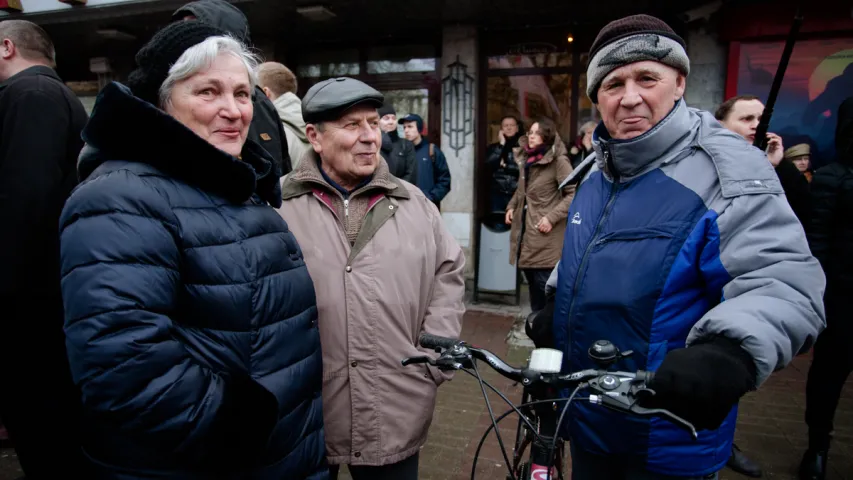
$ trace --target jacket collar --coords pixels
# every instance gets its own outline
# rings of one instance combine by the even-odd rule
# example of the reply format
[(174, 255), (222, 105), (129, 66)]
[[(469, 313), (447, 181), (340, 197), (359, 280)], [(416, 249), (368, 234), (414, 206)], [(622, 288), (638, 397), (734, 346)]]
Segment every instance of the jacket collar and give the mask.
[(36, 76), (41, 75), (51, 77), (58, 81), (62, 81), (54, 69), (43, 65), (36, 65), (27, 68), (10, 77), (5, 81), (0, 84), (0, 89), (4, 88), (18, 80), (25, 77)]
[[(312, 192), (317, 186), (332, 192), (337, 192), (323, 177), (320, 171), (320, 158), (316, 152), (309, 150), (303, 156), (296, 169), (287, 176), (282, 186), (282, 198), (286, 200)], [(386, 162), (380, 156), (378, 165), (373, 175), (373, 179), (366, 185), (358, 189), (353, 196), (372, 190), (382, 190), (386, 195), (399, 198), (409, 198), (409, 194), (404, 185), (391, 175)]]
[(85, 179), (100, 165), (109, 160), (124, 160), (148, 164), (169, 175), (238, 203), (248, 201), (254, 193), (275, 207), (281, 204), (280, 186), (269, 153), (252, 141), (246, 141), (241, 155), (242, 160), (225, 153), (198, 136), (171, 116), (150, 104), (134, 96), (126, 86), (113, 81), (105, 87), (98, 96), (90, 119), (81, 136), (88, 146), (82, 153), (78, 162), (78, 178)]
[[(667, 116), (651, 129), (638, 137), (628, 140), (612, 140), (602, 121), (595, 130), (593, 136), (593, 147), (595, 151), (599, 169), (608, 172), (614, 167), (620, 178), (627, 179), (637, 176), (661, 165), (691, 145), (693, 139), (698, 132), (701, 120), (698, 115), (692, 114), (682, 98), (676, 104)], [(612, 166), (606, 166), (608, 155)]]

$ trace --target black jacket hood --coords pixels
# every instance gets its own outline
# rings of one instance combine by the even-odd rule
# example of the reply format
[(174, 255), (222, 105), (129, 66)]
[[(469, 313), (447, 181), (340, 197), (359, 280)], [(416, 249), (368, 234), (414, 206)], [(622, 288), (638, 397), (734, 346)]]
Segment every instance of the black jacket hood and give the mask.
[(137, 162), (150, 165), (171, 176), (236, 202), (246, 202), (254, 193), (275, 207), (281, 206), (281, 190), (270, 154), (251, 140), (245, 142), (240, 160), (216, 148), (160, 109), (134, 96), (126, 86), (112, 81), (99, 93), (90, 120), (81, 134), (86, 145), (80, 155), (77, 166), (79, 179), (86, 179), (103, 163), (113, 160)]
[(178, 9), (173, 15), (173, 20), (181, 20), (188, 15), (193, 15), (198, 20), (202, 22), (216, 27), (228, 33), (245, 44), (250, 45), (250, 33), (248, 21), (245, 15), (239, 8), (224, 0), (199, 0), (185, 5)]

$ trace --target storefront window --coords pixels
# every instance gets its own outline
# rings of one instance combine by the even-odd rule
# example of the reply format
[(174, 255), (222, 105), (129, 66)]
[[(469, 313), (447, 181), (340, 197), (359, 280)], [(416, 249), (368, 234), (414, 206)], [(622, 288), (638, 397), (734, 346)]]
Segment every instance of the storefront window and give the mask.
[(488, 62), (489, 69), (537, 68), (570, 67), (572, 64), (572, 54), (568, 52), (550, 52), (546, 53), (514, 54), (489, 57)]
[(487, 119), (488, 129), (486, 143), (489, 144), (497, 141), (501, 118), (507, 115), (517, 116), (527, 128), (539, 118), (546, 117), (554, 121), (557, 125), (559, 133), (563, 141), (570, 140), (572, 108), (571, 74), (554, 74), (552, 75), (529, 75), (490, 77), (487, 82)]
[(351, 49), (349, 50), (344, 50), (312, 52), (307, 52), (299, 58), (299, 65), (296, 72), (298, 77), (310, 78), (359, 75), (360, 71), (359, 58), (358, 50)]
[[(425, 127), (429, 124), (429, 90), (425, 89), (406, 89), (404, 90), (387, 90), (382, 92), (385, 97), (385, 103), (391, 105), (395, 108), (397, 119), (402, 118), (409, 114), (415, 114), (419, 115), (423, 118)], [(398, 125), (398, 132), (402, 137), (402, 126)]]
[(392, 46), (374, 47), (369, 49), (367, 53), (368, 60), (367, 65), (367, 74), (399, 73), (404, 72), (431, 72), (436, 70), (436, 54), (435, 47), (431, 45), (394, 45)]
[[(585, 71), (579, 75), (579, 92), (578, 101), (579, 105), (578, 116), (578, 132), (582, 125), (589, 121), (598, 122), (600, 121), (600, 117), (599, 112), (586, 93), (587, 85), (587, 77)], [(581, 65), (586, 66), (588, 61), (588, 53), (581, 54)]]
[[(810, 144), (814, 167), (829, 163), (834, 157), (834, 138), (837, 110), (841, 102), (853, 93), (853, 38), (834, 39), (800, 40), (796, 44), (779, 93), (770, 125), (770, 131), (780, 135), (786, 147), (802, 143)], [(738, 95), (747, 94), (756, 95), (764, 101), (768, 96), (784, 46), (784, 40), (776, 41), (741, 43), (739, 51), (739, 66), (737, 72), (729, 72), (729, 83), (736, 81)]]

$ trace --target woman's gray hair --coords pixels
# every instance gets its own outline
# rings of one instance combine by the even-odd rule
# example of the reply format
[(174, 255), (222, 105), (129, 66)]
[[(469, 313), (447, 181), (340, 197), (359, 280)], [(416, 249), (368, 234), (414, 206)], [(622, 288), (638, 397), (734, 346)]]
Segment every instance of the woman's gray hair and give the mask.
[(588, 121), (581, 126), (579, 130), (579, 136), (583, 137), (582, 136), (586, 133), (589, 132), (591, 133), (597, 127), (598, 123), (594, 121)]
[(210, 37), (186, 50), (170, 68), (166, 79), (160, 87), (159, 92), (159, 102), (161, 108), (165, 108), (169, 103), (174, 86), (179, 82), (186, 79), (211, 66), (218, 56), (223, 53), (232, 55), (243, 63), (247, 70), (252, 90), (258, 83), (256, 71), (259, 63), (259, 59), (240, 42), (229, 36), (215, 36)]

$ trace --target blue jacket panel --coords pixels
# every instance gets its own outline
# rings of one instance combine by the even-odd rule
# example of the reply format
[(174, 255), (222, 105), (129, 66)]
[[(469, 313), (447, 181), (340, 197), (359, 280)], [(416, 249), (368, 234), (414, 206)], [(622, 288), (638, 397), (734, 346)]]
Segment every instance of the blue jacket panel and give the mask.
[(428, 139), (424, 138), (415, 148), (415, 153), (418, 165), (417, 170), (417, 185), (430, 201), (438, 203), (448, 194), (451, 188), (451, 174), (444, 154), (437, 146), (433, 146), (434, 152), (434, 161), (429, 154), (429, 147), (430, 143)]
[[(656, 370), (668, 350), (684, 347), (689, 330), (709, 308), (720, 302), (723, 280), (710, 285), (701, 270), (695, 268), (700, 258), (711, 266), (720, 256), (707, 247), (713, 236), (715, 215), (694, 192), (656, 170), (629, 182), (621, 184), (611, 182), (598, 170), (584, 182), (571, 207), (559, 274), (555, 337), (566, 353), (564, 369), (574, 371), (597, 366), (587, 357), (587, 350), (598, 339), (610, 340), (622, 351), (633, 350), (634, 354), (616, 366), (622, 371)], [(701, 432), (699, 440), (693, 443), (688, 434), (666, 421), (626, 415), (577, 401), (572, 408), (571, 437), (581, 448), (600, 455), (621, 455), (645, 457), (651, 470), (672, 475), (690, 475), (717, 471), (728, 457), (731, 449), (731, 437), (721, 441), (727, 430), (733, 430), (735, 415), (724, 426), (722, 435), (717, 432)], [(681, 472), (673, 464), (673, 445), (679, 450), (678, 464), (690, 465), (690, 472)], [(571, 318), (570, 324), (560, 324), (563, 318)]]

